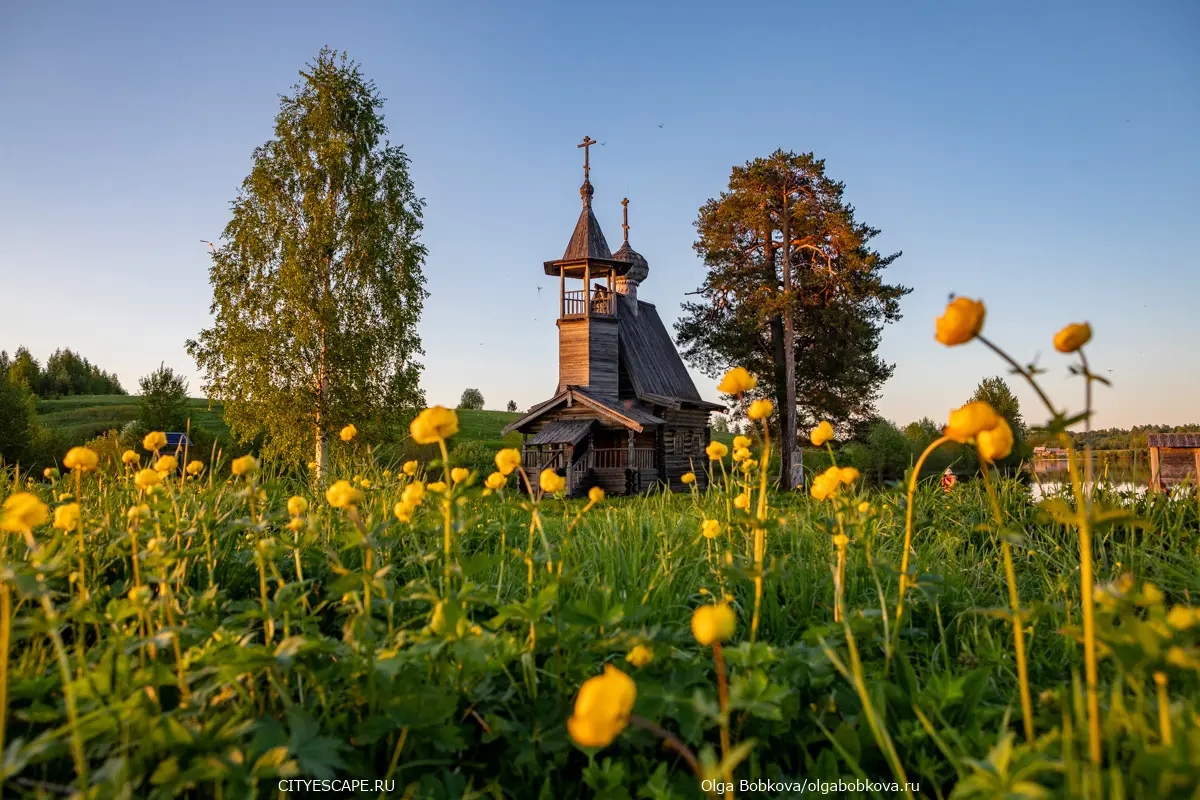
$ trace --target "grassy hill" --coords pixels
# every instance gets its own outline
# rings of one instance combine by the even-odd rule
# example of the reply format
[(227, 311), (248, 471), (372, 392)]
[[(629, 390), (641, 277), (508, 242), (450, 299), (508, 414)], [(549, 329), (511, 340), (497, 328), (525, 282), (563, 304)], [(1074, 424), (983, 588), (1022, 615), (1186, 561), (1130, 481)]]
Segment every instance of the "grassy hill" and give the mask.
[[(37, 402), (38, 421), (42, 426), (57, 433), (65, 443), (74, 444), (81, 443), (112, 429), (118, 430), (137, 417), (137, 397), (124, 395), (93, 395), (41, 400)], [(477, 411), (459, 410), (460, 431), (451, 444), (455, 448), (473, 451), (466, 460), (486, 465), (496, 450), (504, 446), (520, 446), (520, 434), (513, 433), (503, 438), (500, 434), (504, 426), (519, 418), (524, 413), (487, 410)], [(217, 437), (223, 444), (233, 442), (222, 415), (222, 406), (202, 398), (190, 398), (188, 407), (193, 428), (202, 428)], [(405, 439), (408, 431), (400, 430), (393, 442), (384, 442), (378, 454), (385, 458), (436, 458), (437, 448), (420, 448)], [(714, 438), (729, 444), (733, 437), (729, 434), (714, 433)]]

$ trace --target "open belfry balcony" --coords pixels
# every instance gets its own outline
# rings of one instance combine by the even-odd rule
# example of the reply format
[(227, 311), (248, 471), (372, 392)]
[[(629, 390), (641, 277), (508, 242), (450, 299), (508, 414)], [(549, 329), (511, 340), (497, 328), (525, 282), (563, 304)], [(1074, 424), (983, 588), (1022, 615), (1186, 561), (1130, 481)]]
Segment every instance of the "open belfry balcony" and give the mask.
[(616, 315), (615, 297), (613, 291), (603, 285), (597, 284), (593, 286), (589, 299), (587, 290), (562, 291), (561, 318), (567, 319), (585, 318), (589, 316), (611, 317)]

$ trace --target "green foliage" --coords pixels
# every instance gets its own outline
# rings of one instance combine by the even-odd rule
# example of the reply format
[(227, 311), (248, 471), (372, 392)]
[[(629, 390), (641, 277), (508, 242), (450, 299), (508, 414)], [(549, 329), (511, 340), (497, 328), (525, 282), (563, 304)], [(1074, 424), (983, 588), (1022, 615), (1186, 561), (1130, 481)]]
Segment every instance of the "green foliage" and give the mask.
[(0, 371), (0, 463), (29, 465), (35, 454), (35, 446), (38, 442), (39, 428), (36, 415), (34, 398), (26, 386), (10, 378), (10, 371)]
[(140, 394), (137, 399), (138, 409), (137, 420), (141, 429), (145, 431), (157, 430), (162, 431), (183, 431), (187, 425), (188, 385), (184, 377), (161, 364), (159, 368), (139, 379)]
[[(783, 372), (785, 315), (791, 315), (796, 373), (795, 393), (801, 415), (811, 420), (826, 419), (837, 422), (871, 417), (880, 387), (893, 370), (876, 355), (884, 324), (900, 319), (899, 301), (910, 289), (884, 283), (882, 273), (900, 254), (884, 256), (869, 246), (879, 231), (854, 219), (854, 208), (844, 199), (844, 185), (825, 176), (825, 162), (810, 155), (779, 151), (733, 169), (727, 190), (699, 209), (697, 248), (708, 272), (700, 290), (704, 301), (684, 304), (682, 317), (676, 325), (677, 338), (685, 358), (705, 374), (715, 378), (732, 366), (743, 366), (760, 378), (759, 394), (773, 395), (778, 409), (786, 406)], [(785, 293), (780, 266), (782, 247), (780, 186), (796, 187), (802, 199), (790, 207), (790, 234), (799, 245), (791, 249), (791, 293)], [(772, 242), (765, 259), (763, 241)]]
[(484, 407), (484, 399), (480, 390), (473, 388), (468, 388), (463, 391), (457, 409), (472, 410), (482, 410)]
[(864, 440), (849, 443), (844, 449), (848, 463), (857, 467), (866, 478), (878, 482), (900, 480), (914, 459), (911, 442), (892, 422), (884, 419), (877, 419), (871, 423)]
[(423, 405), (417, 358), (422, 352), (416, 327), (426, 293), (421, 269), (426, 250), (418, 241), (423, 203), (414, 193), (407, 154), (387, 142), (380, 93), (348, 57), (323, 49), (301, 74), (302, 80), (282, 100), (272, 139), (255, 150), (253, 168), (244, 181), (211, 267), (214, 324), (187, 345), (206, 377), (206, 394), (224, 403), (226, 423), (241, 441), (263, 437), (263, 454), (295, 463), (310, 460), (314, 439), (322, 461), (329, 432), (353, 421), (368, 439), (396, 424), (406, 408)]
[(116, 376), (101, 369), (69, 349), (58, 349), (48, 358), (44, 369), (32, 356), (24, 346), (17, 349), (10, 361), (6, 353), (0, 352), (0, 361), (11, 380), (41, 397), (53, 397), (75, 395), (101, 395), (125, 393)]
[[(1026, 426), (1022, 416), (1018, 399), (1004, 379), (997, 376), (982, 379), (969, 400), (987, 402), (1001, 416), (1007, 421), (1013, 433), (1014, 443), (1011, 454), (997, 463), (998, 468), (1011, 472), (1018, 468), (1022, 461), (1029, 453), (1026, 443)], [(971, 451), (972, 459), (975, 454)]]
[[(259, 492), (226, 483), (227, 465), (148, 497), (114, 472), (83, 478), (83, 536), (40, 527), (38, 553), (12, 548), (3, 565), (13, 595), (4, 779), (6, 795), (76, 782), (69, 742), (79, 732), (94, 796), (255, 796), (281, 779), (392, 775), (398, 796), (459, 798), (483, 790), (504, 796), (692, 797), (701, 795), (687, 766), (655, 737), (631, 726), (598, 755), (573, 746), (564, 727), (580, 684), (610, 663), (626, 671), (638, 685), (634, 713), (666, 728), (708, 769), (716, 769), (721, 715), (712, 652), (697, 646), (688, 628), (691, 609), (725, 586), (738, 616), (737, 634), (724, 648), (737, 780), (891, 781), (889, 765), (864, 719), (864, 702), (835, 670), (830, 654), (847, 661), (847, 629), (855, 637), (870, 702), (922, 796), (1071, 796), (1087, 746), (1081, 696), (1071, 674), (1079, 659), (1077, 554), (1066, 501), (1032, 506), (1025, 486), (1002, 479), (998, 497), (1004, 517), (1023, 531), (1015, 566), (1033, 630), (1029, 675), (1038, 701), (1036, 742), (1015, 736), (1015, 681), (998, 538), (978, 526), (989, 514), (979, 481), (944, 495), (932, 482), (917, 489), (921, 534), (914, 553), (915, 589), (890, 663), (885, 626), (894, 601), (905, 511), (896, 491), (857, 493), (845, 503), (847, 628), (830, 622), (832, 507), (805, 497), (772, 495), (768, 569), (759, 636), (749, 642), (753, 587), (745, 555), (750, 516), (712, 543), (734, 561), (724, 572), (713, 569), (699, 520), (727, 518), (723, 491), (609, 500), (581, 517), (582, 501), (542, 500), (534, 537), (529, 506), (510, 492), (482, 497), (478, 482), (454, 490), (451, 587), (440, 586), (445, 507), (431, 494), (409, 524), (397, 523), (391, 511), (408, 478), (385, 474), (363, 449), (347, 448), (344, 477), (357, 473), (369, 482), (357, 519), (270, 470), (259, 476)], [(1104, 693), (1105, 781), (1125, 797), (1191, 796), (1198, 786), (1194, 716), (1200, 707), (1200, 620), (1185, 598), (1200, 591), (1200, 570), (1193, 569), (1200, 510), (1192, 499), (1122, 496), (1104, 492), (1096, 499), (1096, 523), (1107, 520), (1095, 553)], [(1169, 680), (1168, 722), (1176, 744), (1162, 744), (1152, 672)], [(308, 496), (311, 509), (292, 531), (285, 501), (296, 492)], [(655, 661), (635, 669), (623, 657), (635, 643), (651, 647)], [(34, 489), (44, 499), (75, 488), (67, 476)], [(151, 518), (130, 527), (124, 510), (147, 501)], [(133, 537), (138, 537), (140, 580), (154, 592), (134, 592)], [(58, 667), (53, 632), (66, 639), (67, 681)], [(107, 464), (118, 448), (106, 437), (89, 443)], [(81, 724), (72, 726), (64, 699), (70, 690)], [(481, 448), (452, 440), (453, 456)], [(1119, 577), (1130, 569), (1157, 586)], [(0, 476), (0, 498), (17, 488)]]

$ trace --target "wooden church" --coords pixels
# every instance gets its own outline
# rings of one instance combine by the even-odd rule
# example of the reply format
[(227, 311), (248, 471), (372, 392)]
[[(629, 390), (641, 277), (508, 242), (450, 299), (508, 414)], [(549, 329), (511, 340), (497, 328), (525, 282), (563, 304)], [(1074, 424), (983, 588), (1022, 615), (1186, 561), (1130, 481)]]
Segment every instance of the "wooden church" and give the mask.
[(580, 190), (583, 208), (562, 259), (544, 263), (545, 274), (559, 277), (559, 378), (554, 395), (505, 428), (504, 435), (515, 430), (522, 434), (523, 465), (536, 486), (540, 471), (549, 468), (565, 478), (568, 494), (582, 494), (597, 485), (614, 494), (636, 494), (664, 484), (673, 489), (683, 489), (682, 475), (693, 471), (702, 486), (708, 461), (705, 450), (710, 440), (709, 414), (724, 407), (701, 399), (654, 305), (638, 298), (639, 285), (648, 277), (649, 263), (629, 245), (628, 199), (624, 199), (624, 243), (612, 254), (592, 208), (593, 192), (587, 148), (595, 142), (585, 136), (585, 179)]

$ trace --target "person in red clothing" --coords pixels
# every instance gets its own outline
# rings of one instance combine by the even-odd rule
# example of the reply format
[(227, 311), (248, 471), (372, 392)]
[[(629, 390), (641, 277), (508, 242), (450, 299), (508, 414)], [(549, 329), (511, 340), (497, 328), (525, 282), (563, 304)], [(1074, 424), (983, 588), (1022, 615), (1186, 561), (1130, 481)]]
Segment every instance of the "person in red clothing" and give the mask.
[(947, 467), (941, 478), (941, 484), (944, 491), (948, 493), (957, 482), (957, 478), (949, 467)]

